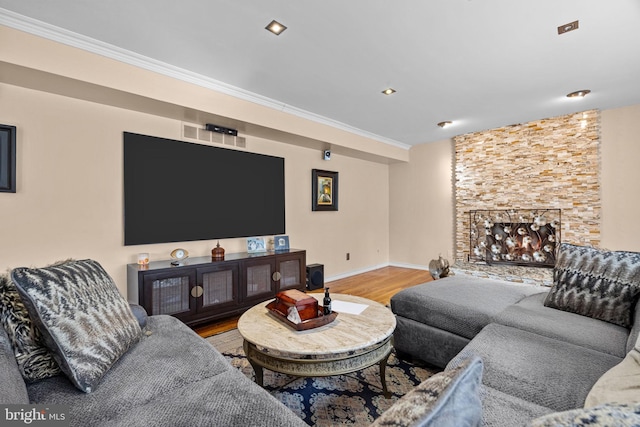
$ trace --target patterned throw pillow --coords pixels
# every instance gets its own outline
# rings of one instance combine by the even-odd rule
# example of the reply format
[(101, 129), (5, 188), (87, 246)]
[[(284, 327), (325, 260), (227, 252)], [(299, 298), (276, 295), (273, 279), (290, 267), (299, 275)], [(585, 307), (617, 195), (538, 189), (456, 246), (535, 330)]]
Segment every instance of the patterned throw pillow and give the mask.
[(92, 260), (81, 260), (43, 268), (18, 268), (13, 270), (12, 278), (31, 317), (41, 331), (46, 345), (52, 352), (61, 369), (80, 390), (90, 392), (113, 364), (140, 338), (141, 330), (126, 301), (120, 294), (112, 279), (98, 263)]
[(531, 427), (607, 427), (640, 426), (640, 403), (632, 404), (607, 404), (587, 409), (579, 409), (549, 414), (536, 419), (532, 421)]
[(560, 247), (554, 273), (554, 284), (544, 301), (545, 306), (594, 318), (629, 328), (632, 324), (633, 310), (640, 294), (640, 253), (620, 251), (606, 251), (563, 243)]
[(24, 379), (28, 381), (35, 381), (51, 377), (60, 374), (60, 370), (52, 355), (45, 346), (40, 333), (31, 320), (26, 308), (22, 302), (15, 286), (7, 275), (0, 275), (0, 323), (7, 333), (13, 349), (19, 369)]
[(479, 389), (482, 377), (483, 365), (479, 357), (466, 360), (453, 369), (436, 374), (423, 382), (408, 393), (375, 420), (371, 427), (391, 426), (396, 427), (439, 427), (480, 426), (482, 418), (482, 406), (479, 395)]

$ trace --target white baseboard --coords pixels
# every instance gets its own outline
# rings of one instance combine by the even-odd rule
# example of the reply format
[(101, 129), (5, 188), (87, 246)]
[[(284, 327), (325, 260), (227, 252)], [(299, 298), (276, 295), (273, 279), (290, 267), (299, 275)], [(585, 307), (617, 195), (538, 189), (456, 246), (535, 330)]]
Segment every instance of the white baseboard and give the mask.
[(428, 266), (424, 265), (419, 265), (406, 263), (390, 262), (389, 265), (390, 266), (413, 269), (424, 270), (428, 271), (429, 270)]

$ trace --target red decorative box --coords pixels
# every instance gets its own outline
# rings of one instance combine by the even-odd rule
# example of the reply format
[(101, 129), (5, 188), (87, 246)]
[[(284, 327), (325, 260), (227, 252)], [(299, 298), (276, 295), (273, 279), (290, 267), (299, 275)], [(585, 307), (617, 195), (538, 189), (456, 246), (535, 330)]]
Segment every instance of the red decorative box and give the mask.
[(302, 321), (314, 318), (318, 316), (318, 301), (314, 298), (298, 290), (288, 290), (277, 293), (273, 308), (286, 317), (287, 317), (288, 313), (290, 307), (295, 306)]

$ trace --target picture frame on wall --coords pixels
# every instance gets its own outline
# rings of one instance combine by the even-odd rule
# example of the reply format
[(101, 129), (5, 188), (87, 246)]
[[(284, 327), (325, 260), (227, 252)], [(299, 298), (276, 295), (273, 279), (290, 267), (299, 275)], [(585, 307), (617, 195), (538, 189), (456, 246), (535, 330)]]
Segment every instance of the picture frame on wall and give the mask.
[(259, 253), (267, 251), (265, 240), (263, 237), (251, 237), (247, 239), (247, 253)]
[(338, 211), (338, 181), (339, 173), (337, 172), (314, 169), (312, 171), (312, 211)]
[(285, 235), (279, 235), (274, 237), (274, 250), (277, 251), (286, 251), (290, 249), (289, 242), (289, 236)]
[(16, 193), (16, 127), (8, 125), (0, 125), (0, 192)]

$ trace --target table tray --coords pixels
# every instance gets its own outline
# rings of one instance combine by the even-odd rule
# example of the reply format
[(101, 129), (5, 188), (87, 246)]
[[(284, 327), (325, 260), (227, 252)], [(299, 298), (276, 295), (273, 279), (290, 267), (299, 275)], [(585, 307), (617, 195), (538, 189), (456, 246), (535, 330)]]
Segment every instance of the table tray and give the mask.
[(325, 316), (320, 308), (317, 317), (306, 320), (296, 324), (287, 319), (287, 316), (275, 308), (277, 302), (273, 301), (266, 305), (266, 307), (273, 316), (294, 329), (299, 331), (311, 329), (326, 325), (334, 321), (338, 314), (335, 311)]

